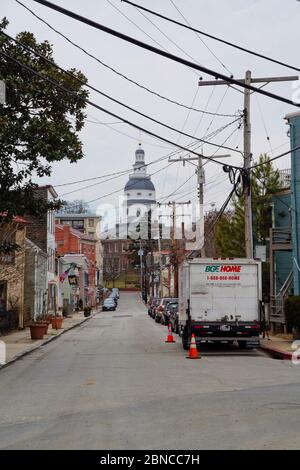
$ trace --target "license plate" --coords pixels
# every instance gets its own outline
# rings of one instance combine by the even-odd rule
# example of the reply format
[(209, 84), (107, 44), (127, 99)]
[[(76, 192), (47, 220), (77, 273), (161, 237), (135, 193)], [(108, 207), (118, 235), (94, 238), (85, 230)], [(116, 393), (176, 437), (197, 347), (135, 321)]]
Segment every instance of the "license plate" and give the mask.
[(220, 328), (221, 331), (230, 331), (231, 327), (228, 325), (221, 325)]

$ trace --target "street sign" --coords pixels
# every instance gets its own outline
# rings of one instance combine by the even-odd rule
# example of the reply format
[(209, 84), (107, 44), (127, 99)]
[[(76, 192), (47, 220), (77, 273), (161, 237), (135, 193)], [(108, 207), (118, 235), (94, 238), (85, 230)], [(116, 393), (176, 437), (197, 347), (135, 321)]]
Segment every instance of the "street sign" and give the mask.
[(78, 284), (78, 278), (74, 275), (69, 275), (68, 278), (69, 284), (72, 286), (77, 286)]
[(266, 250), (266, 245), (256, 245), (255, 248), (255, 258), (261, 260), (262, 262), (266, 262), (267, 257)]

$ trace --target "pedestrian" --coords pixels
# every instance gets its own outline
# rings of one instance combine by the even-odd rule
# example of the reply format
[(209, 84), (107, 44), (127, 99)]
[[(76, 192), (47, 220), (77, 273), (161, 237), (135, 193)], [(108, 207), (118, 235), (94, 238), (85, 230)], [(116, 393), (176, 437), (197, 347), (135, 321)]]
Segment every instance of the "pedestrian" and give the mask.
[(268, 322), (267, 322), (265, 318), (263, 318), (263, 320), (261, 322), (261, 327), (262, 337), (263, 339), (268, 338), (266, 339), (270, 340), (269, 332), (270, 328), (270, 326)]

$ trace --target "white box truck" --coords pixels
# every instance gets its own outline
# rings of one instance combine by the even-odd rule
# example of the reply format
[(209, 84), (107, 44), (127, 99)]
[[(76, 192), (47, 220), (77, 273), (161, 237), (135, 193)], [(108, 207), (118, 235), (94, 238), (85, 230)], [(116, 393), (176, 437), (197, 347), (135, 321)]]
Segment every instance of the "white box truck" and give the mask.
[(261, 262), (250, 259), (211, 259), (199, 258), (184, 262), (179, 269), (179, 325), (184, 349), (188, 349), (192, 333), (194, 333), (198, 344), (202, 342), (225, 342), (232, 343), (236, 340), (241, 348), (253, 348), (259, 345), (261, 302)]

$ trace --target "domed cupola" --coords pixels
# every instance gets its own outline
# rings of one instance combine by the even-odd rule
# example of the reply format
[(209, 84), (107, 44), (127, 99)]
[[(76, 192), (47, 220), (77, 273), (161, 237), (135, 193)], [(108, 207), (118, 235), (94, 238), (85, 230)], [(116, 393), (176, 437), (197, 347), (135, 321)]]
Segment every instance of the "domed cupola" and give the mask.
[(145, 153), (140, 144), (138, 148), (135, 153), (135, 161), (133, 165), (133, 173), (129, 177), (129, 179), (125, 186), (124, 191), (124, 195), (128, 209), (130, 206), (137, 205), (136, 214), (141, 213), (145, 211), (145, 205), (148, 211), (156, 201), (155, 188), (151, 180), (151, 178), (147, 173), (147, 167), (145, 163)]

